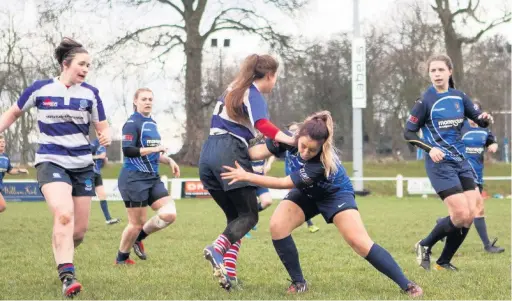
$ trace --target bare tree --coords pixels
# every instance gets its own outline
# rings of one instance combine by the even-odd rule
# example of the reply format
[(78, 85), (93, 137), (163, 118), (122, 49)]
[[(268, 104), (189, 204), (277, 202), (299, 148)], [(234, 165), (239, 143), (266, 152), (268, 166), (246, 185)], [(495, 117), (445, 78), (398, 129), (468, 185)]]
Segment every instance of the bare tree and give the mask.
[[(476, 42), (481, 38), (483, 34), (495, 27), (507, 22), (510, 22), (512, 15), (509, 10), (505, 11), (501, 17), (488, 22), (480, 20), (478, 16), (478, 8), (481, 0), (474, 1), (469, 0), (467, 5), (452, 12), (453, 0), (436, 0), (432, 7), (437, 14), (441, 22), (443, 28), (446, 51), (453, 61), (454, 67), (454, 73), (453, 77), (457, 84), (466, 89), (467, 87), (464, 82), (464, 71), (463, 48), (463, 44), (472, 44)], [(470, 20), (475, 21), (483, 27), (473, 36), (466, 36), (456, 31), (456, 22), (460, 16), (464, 25)], [(460, 6), (458, 0), (456, 6)]]
[[(275, 31), (273, 25), (263, 12), (272, 7), (287, 13), (291, 13), (305, 5), (307, 0), (284, 1), (280, 0), (266, 0), (256, 4), (251, 1), (238, 1), (235, 5), (229, 6), (211, 1), (211, 5), (221, 6), (219, 12), (212, 18), (207, 18), (205, 11), (210, 1), (203, 0), (103, 0), (104, 4), (111, 5), (115, 3), (141, 8), (151, 6), (157, 6), (163, 10), (168, 10), (181, 19), (178, 23), (171, 20), (166, 23), (143, 27), (125, 34), (106, 48), (105, 53), (111, 53), (120, 49), (134, 45), (143, 46), (150, 50), (150, 58), (138, 64), (143, 64), (157, 61), (164, 63), (174, 49), (182, 49), (186, 58), (185, 75), (185, 95), (186, 129), (183, 136), (183, 147), (176, 156), (182, 163), (195, 165), (198, 161), (201, 145), (205, 139), (203, 124), (204, 111), (210, 106), (209, 100), (203, 97), (202, 71), (203, 49), (205, 42), (214, 34), (224, 31), (236, 31), (256, 35), (277, 49), (291, 48), (290, 37)], [(210, 23), (206, 30), (200, 31), (200, 24), (209, 21)], [(99, 3), (95, 1), (95, 6)]]

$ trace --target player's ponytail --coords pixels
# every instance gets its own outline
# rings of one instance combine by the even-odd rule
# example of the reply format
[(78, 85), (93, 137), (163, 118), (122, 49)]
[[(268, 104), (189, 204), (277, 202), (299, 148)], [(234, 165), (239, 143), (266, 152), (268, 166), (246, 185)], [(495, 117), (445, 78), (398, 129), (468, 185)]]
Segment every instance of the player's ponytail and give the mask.
[(64, 65), (69, 65), (76, 54), (81, 53), (88, 53), (86, 49), (79, 43), (70, 38), (64, 37), (60, 43), (57, 47), (54, 52), (54, 56), (57, 61), (62, 69)]
[(269, 73), (274, 75), (278, 68), (278, 62), (271, 55), (262, 55), (252, 54), (244, 60), (238, 73), (235, 79), (228, 88), (225, 95), (225, 106), (228, 116), (232, 119), (238, 122), (244, 122), (249, 119), (244, 111), (243, 104), (245, 94), (248, 93), (248, 89), (255, 79), (260, 79), (265, 77)]
[(320, 158), (325, 170), (325, 176), (328, 177), (338, 171), (339, 160), (333, 139), (334, 135), (334, 130), (333, 132), (334, 124), (331, 115), (329, 111), (320, 111), (308, 117), (301, 126), (298, 133), (297, 138), (308, 135), (307, 136), (314, 140), (322, 143), (322, 152)]
[(449, 88), (455, 89), (454, 81), (452, 76), (450, 75), (448, 83), (449, 84)]

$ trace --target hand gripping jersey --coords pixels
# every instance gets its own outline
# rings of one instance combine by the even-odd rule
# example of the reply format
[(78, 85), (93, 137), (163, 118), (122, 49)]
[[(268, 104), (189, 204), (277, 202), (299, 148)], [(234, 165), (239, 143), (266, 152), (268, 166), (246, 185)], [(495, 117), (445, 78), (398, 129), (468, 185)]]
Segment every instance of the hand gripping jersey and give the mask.
[(287, 151), (290, 161), (290, 176), (295, 186), (310, 197), (322, 197), (335, 194), (341, 192), (353, 192), (353, 187), (347, 174), (339, 159), (337, 164), (338, 170), (335, 174), (331, 174), (329, 177), (325, 178), (325, 169), (320, 159), (321, 153), (306, 162), (301, 158), (297, 148), (285, 145), (280, 143), (278, 144), (267, 138), (267, 146), (270, 152), (277, 157), (283, 157)]
[[(148, 147), (155, 147), (161, 145), (161, 137), (158, 131), (156, 122), (150, 117), (146, 117), (136, 111), (130, 117), (124, 125), (122, 132), (122, 147), (135, 147), (139, 148)], [(148, 155), (137, 157), (124, 157), (124, 161), (123, 168), (134, 171), (138, 171), (147, 173), (158, 174), (160, 153), (152, 153)]]

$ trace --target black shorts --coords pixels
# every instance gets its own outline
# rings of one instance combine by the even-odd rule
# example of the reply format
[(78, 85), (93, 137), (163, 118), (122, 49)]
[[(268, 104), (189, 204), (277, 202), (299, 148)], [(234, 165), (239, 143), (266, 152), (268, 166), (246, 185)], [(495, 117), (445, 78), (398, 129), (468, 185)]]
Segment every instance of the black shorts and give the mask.
[(122, 198), (125, 203), (126, 208), (134, 208), (151, 206), (156, 201), (164, 197), (169, 196), (168, 190), (157, 174), (148, 173), (137, 171), (128, 170), (123, 168), (119, 176), (118, 183), (118, 188)]
[(247, 182), (237, 182), (231, 185), (227, 184), (232, 180), (225, 180), (221, 179), (221, 173), (227, 171), (222, 167), (225, 165), (235, 167), (235, 161), (248, 172), (253, 172), (252, 166), (247, 147), (241, 140), (229, 134), (211, 135), (204, 144), (201, 151), (199, 163), (199, 173), (200, 179), (205, 189), (210, 190), (221, 190), (226, 191), (249, 186), (257, 186)]
[(354, 192), (341, 192), (331, 195), (319, 197), (313, 197), (309, 196), (297, 188), (292, 188), (284, 198), (284, 200), (289, 200), (298, 205), (304, 213), (306, 221), (321, 213), (326, 223), (332, 223), (335, 215), (340, 212), (350, 209), (358, 209), (355, 200)]
[(476, 186), (477, 184), (480, 193), (484, 192), (483, 191), (483, 184), (481, 184), (477, 183)]
[(94, 178), (95, 187), (103, 186), (103, 182), (101, 174), (97, 173), (95, 173)]
[(72, 186), (72, 196), (95, 196), (94, 176), (93, 165), (82, 168), (74, 169), (67, 169), (51, 162), (43, 162), (36, 165), (37, 177), (40, 189), (46, 184), (57, 182), (64, 182)]

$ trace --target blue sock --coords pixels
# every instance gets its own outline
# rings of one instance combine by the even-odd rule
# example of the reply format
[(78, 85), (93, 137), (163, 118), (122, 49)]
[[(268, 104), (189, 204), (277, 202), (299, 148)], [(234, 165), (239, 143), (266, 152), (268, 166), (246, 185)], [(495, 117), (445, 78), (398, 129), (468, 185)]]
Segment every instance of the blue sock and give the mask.
[(313, 226), (313, 222), (310, 220), (312, 219), (306, 221), (306, 222), (308, 226), (309, 228), (309, 226)]
[(465, 239), (470, 229), (463, 227), (449, 234), (447, 237), (445, 245), (441, 254), (436, 262), (438, 265), (446, 264), (450, 263), (453, 257), (462, 243)]
[(295, 244), (291, 235), (288, 236), (279, 240), (272, 240), (274, 246), (277, 253), (279, 257), (286, 269), (293, 282), (305, 282), (300, 265), (299, 259), (299, 255)]
[(378, 245), (379, 244), (374, 243), (365, 259), (371, 264), (379, 271), (387, 276), (400, 286), (401, 289), (403, 290), (407, 289), (407, 286), (410, 282), (405, 276), (399, 266), (390, 254), (385, 249)]
[(59, 264), (57, 268), (58, 270), (60, 280), (63, 281), (67, 277), (73, 277), (75, 273), (75, 268), (73, 264), (74, 263), (62, 263), (64, 264)]
[(139, 242), (146, 238), (149, 234), (148, 234), (143, 230), (142, 229), (138, 236), (136, 240), (138, 242)]
[(435, 245), (438, 241), (445, 237), (450, 233), (454, 231), (454, 230), (458, 228), (453, 224), (449, 216), (446, 217), (438, 220), (438, 221), (432, 231), (426, 238), (421, 241), (420, 240), (420, 245), (423, 246), (431, 247)]
[(119, 263), (120, 262), (124, 261), (128, 259), (130, 254), (128, 251), (128, 253), (124, 253), (120, 251), (118, 251), (118, 254), (116, 259)]
[(105, 218), (107, 221), (111, 219), (110, 212), (109, 214), (108, 206), (106, 200), (101, 200), (100, 203), (101, 208), (105, 217)]
[(490, 243), (487, 232), (485, 218), (483, 217), (475, 217), (474, 220), (474, 224), (480, 237), (482, 242), (483, 242), (484, 246), (485, 247), (489, 245), (490, 245)]

